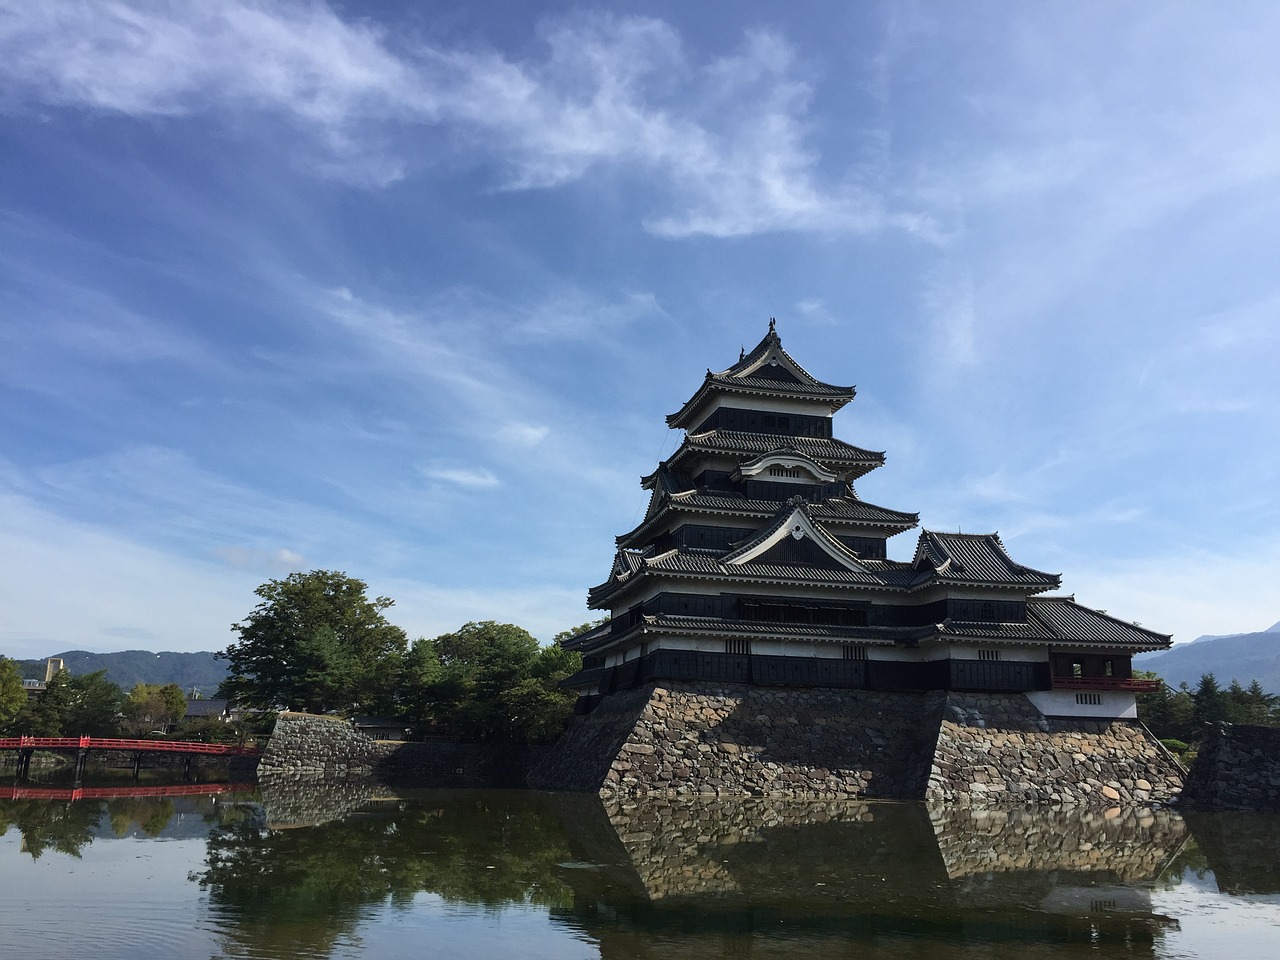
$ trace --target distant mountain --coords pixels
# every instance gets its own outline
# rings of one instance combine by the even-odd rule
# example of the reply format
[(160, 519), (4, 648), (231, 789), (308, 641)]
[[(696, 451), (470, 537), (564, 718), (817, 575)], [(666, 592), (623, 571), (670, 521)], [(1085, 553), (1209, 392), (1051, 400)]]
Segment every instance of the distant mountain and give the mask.
[(1206, 636), (1162, 652), (1140, 654), (1134, 657), (1134, 668), (1155, 672), (1173, 687), (1185, 682), (1194, 690), (1203, 674), (1213, 673), (1220, 686), (1225, 687), (1234, 679), (1246, 687), (1254, 678), (1271, 694), (1280, 695), (1280, 622), (1265, 631), (1223, 636)]
[[(1199, 643), (1204, 641), (1224, 639), (1231, 637), (1242, 636), (1249, 636), (1254, 634), (1231, 634), (1227, 635), (1201, 635), (1188, 643)], [(1280, 621), (1260, 633), (1280, 633)]]
[[(76, 650), (50, 655), (62, 658), (69, 673), (76, 676), (106, 669), (107, 678), (127, 691), (140, 682), (150, 684), (176, 683), (189, 695), (194, 686), (205, 696), (212, 696), (216, 688), (228, 674), (226, 661), (215, 659), (214, 652), (178, 653), (135, 650), (110, 653), (98, 653)], [(46, 659), (15, 661), (23, 678), (44, 680)]]

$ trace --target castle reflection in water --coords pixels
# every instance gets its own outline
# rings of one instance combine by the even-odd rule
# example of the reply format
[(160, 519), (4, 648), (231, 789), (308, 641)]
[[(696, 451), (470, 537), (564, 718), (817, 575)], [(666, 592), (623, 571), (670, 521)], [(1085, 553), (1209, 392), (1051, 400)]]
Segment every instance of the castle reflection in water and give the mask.
[[(833, 955), (907, 957), (1028, 957), (1166, 956), (1161, 944), (1179, 922), (1153, 907), (1153, 895), (1177, 885), (1186, 872), (1214, 873), (1223, 892), (1280, 893), (1278, 818), (1131, 808), (1105, 811), (1045, 807), (981, 810), (910, 803), (842, 801), (808, 803), (767, 799), (602, 801), (592, 796), (522, 792), (436, 791), (371, 800), (378, 787), (346, 784), (341, 791), (265, 786), (263, 792), (265, 826), (315, 825), (318, 842), (340, 843), (341, 831), (381, 819), (393, 823), (398, 848), (442, 849), (445, 835), (455, 864), (474, 863), (484, 888), (470, 898), (495, 896), (546, 904), (552, 921), (597, 942), (604, 958)], [(451, 896), (443, 885), (469, 882), (452, 873), (436, 892)]]
[[(1162, 927), (1177, 922), (1152, 912), (1151, 890), (1189, 837), (1185, 819), (1168, 811), (972, 810), (897, 803), (800, 804), (756, 800), (733, 803), (651, 802), (604, 806), (583, 801), (572, 813), (572, 833), (586, 862), (608, 865), (603, 869), (583, 871), (574, 881), (574, 907), (564, 915), (601, 939), (603, 956), (769, 955), (770, 944), (784, 953), (803, 943), (851, 955), (869, 943), (898, 942), (892, 956), (908, 955), (912, 944), (947, 942), (952, 957), (969, 948), (986, 957), (1000, 942), (1016, 943), (1020, 957), (1070, 943), (1118, 946), (1123, 956), (1149, 955)], [(690, 931), (676, 940), (652, 937), (654, 930)], [(715, 949), (707, 938), (724, 942)]]

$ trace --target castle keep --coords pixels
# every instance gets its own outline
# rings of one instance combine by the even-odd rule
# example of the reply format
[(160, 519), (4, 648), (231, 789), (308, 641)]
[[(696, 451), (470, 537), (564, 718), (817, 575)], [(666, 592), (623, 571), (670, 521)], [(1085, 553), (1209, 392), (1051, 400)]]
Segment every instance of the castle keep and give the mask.
[(888, 560), (887, 540), (918, 527), (918, 515), (866, 502), (856, 492), (855, 482), (884, 463), (884, 455), (835, 438), (832, 416), (855, 398), (855, 389), (818, 381), (786, 352), (771, 320), (766, 336), (731, 367), (707, 375), (689, 400), (666, 421), (686, 434), (678, 449), (641, 482), (651, 495), (642, 523), (620, 537), (608, 578), (589, 591), (589, 604), (610, 614), (604, 625), (566, 643), (583, 654), (583, 670), (567, 682), (579, 691), (577, 718), (552, 758), (534, 776), (535, 785), (617, 792), (907, 796), (1003, 793), (1051, 800), (1039, 767), (1047, 760), (1039, 744), (1009, 760), (1015, 770), (965, 770), (966, 756), (988, 750), (946, 729), (1005, 727), (1010, 734), (1041, 739), (1072, 735), (1071, 756), (1080, 755), (1078, 736), (1103, 737), (1114, 764), (1067, 787), (1069, 796), (1110, 793), (1146, 801), (1175, 790), (1178, 771), (1136, 723), (1135, 693), (1150, 685), (1131, 676), (1132, 654), (1169, 647), (1171, 638), (1055, 595), (1060, 577), (1016, 563), (996, 534), (953, 534), (921, 529), (910, 561)]

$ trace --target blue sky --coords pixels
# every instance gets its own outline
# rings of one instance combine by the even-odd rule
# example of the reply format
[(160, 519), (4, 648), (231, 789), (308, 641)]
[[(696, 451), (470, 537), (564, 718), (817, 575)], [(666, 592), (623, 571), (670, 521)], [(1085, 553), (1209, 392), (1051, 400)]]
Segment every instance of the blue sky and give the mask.
[[(951, 3), (348, 4), (251, 2), (42, 4), (0, 1), (0, 654), (35, 657), (64, 649), (221, 649), (262, 581), (306, 568), (342, 569), (397, 601), (391, 617), (413, 636), (434, 636), (475, 618), (519, 622), (543, 639), (588, 618), (584, 592), (608, 574), (614, 537), (637, 522), (646, 500), (637, 483), (679, 440), (662, 422), (702, 381), (760, 339), (773, 315), (787, 349), (818, 377), (860, 389), (836, 422), (839, 437), (887, 453), (887, 465), (858, 484), (866, 500), (919, 512), (928, 528), (1000, 533), (1016, 560), (1058, 573), (1080, 601), (1183, 639), (1266, 628), (1280, 616), (1280, 57), (1280, 9), (1273, 4)], [(911, 533), (891, 541), (891, 557), (910, 556)]]

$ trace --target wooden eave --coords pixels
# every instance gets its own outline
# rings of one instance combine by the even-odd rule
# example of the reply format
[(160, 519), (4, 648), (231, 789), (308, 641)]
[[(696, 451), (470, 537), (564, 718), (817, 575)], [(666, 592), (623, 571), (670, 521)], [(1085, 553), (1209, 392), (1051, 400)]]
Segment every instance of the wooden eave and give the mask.
[(699, 414), (715, 394), (719, 393), (809, 402), (824, 408), (830, 413), (834, 413), (853, 400), (855, 391), (853, 387), (841, 388), (849, 391), (848, 396), (833, 396), (825, 391), (805, 390), (801, 385), (779, 382), (776, 388), (762, 384), (746, 385), (716, 379), (716, 375), (709, 373), (701, 386), (679, 411), (666, 417), (666, 424), (673, 429), (688, 429), (699, 422)]
[[(647, 514), (641, 523), (626, 533), (617, 536), (614, 541), (618, 547), (628, 547), (658, 531), (670, 519), (674, 528), (680, 515), (739, 519), (760, 522), (776, 515), (776, 510), (760, 507), (707, 506), (683, 501), (682, 497), (697, 495), (697, 491), (691, 490), (669, 495), (660, 508)], [(885, 521), (867, 521), (838, 517), (823, 517), (820, 521), (829, 531), (838, 530), (843, 534), (853, 536), (866, 535), (890, 537), (915, 527), (918, 521), (914, 515), (903, 514), (904, 520), (892, 523)], [(828, 502), (818, 502), (813, 505), (816, 511), (822, 509)], [(758, 502), (743, 499), (744, 503)]]

